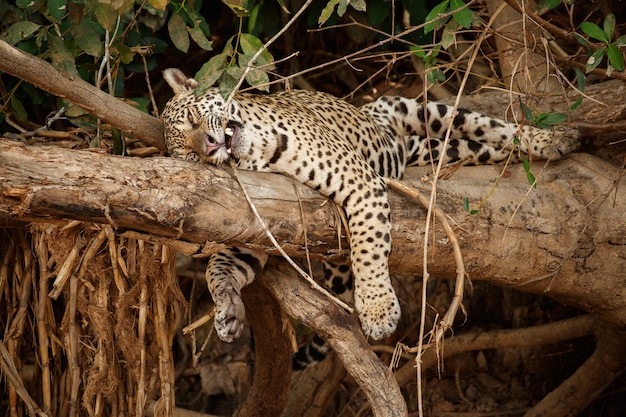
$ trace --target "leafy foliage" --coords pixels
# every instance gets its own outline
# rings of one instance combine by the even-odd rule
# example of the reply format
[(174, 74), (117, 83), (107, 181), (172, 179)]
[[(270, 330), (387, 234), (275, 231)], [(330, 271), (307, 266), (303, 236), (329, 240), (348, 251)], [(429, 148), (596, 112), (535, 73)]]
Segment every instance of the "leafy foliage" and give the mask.
[[(39, 0), (33, 1), (17, 0), (13, 3), (3, 3), (0, 7), (2, 22), (0, 39), (23, 50), (46, 59), (60, 70), (73, 77), (77, 76), (102, 86), (114, 95), (121, 96), (127, 78), (133, 73), (157, 67), (156, 55), (163, 53), (168, 45), (157, 33), (166, 24), (172, 45), (185, 53), (189, 48), (191, 38), (202, 49), (211, 50), (210, 31), (205, 19), (194, 9), (183, 3), (164, 0), (151, 0), (144, 4), (137, 4), (132, 0), (105, 1), (97, 0)], [(4, 98), (0, 111), (8, 107), (22, 117), (24, 107), (23, 100), (31, 99), (19, 82), (9, 96)], [(82, 116), (86, 113), (61, 101), (60, 105), (66, 107), (68, 116)], [(111, 75), (112, 81), (110, 86), (103, 82), (105, 67)], [(148, 102), (139, 97), (134, 102)], [(49, 107), (56, 107), (50, 102)]]
[[(609, 75), (613, 70), (624, 71), (624, 58), (618, 47), (626, 46), (626, 35), (620, 37), (612, 42), (615, 34), (615, 15), (611, 13), (606, 16), (602, 28), (591, 22), (584, 22), (580, 25), (580, 29), (588, 36), (604, 44), (605, 45), (590, 54), (585, 65), (587, 74), (599, 66), (606, 55), (608, 59), (607, 72)], [(577, 38), (582, 45), (589, 46), (589, 43), (582, 37), (578, 34)]]

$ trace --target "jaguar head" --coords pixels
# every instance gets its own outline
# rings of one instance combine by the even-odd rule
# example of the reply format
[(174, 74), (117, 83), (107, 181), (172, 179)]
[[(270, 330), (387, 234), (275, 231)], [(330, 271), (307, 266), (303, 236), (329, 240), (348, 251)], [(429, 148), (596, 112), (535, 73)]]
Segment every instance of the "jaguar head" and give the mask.
[(214, 88), (199, 96), (194, 96), (194, 90), (197, 85), (196, 79), (186, 77), (179, 69), (166, 69), (163, 76), (174, 92), (174, 97), (168, 101), (162, 115), (165, 128), (165, 141), (168, 151), (172, 156), (186, 159), (203, 160), (216, 165), (220, 165), (229, 159), (232, 145), (238, 143), (242, 125), (238, 104), (233, 100), (227, 113), (226, 102), (218, 90)]

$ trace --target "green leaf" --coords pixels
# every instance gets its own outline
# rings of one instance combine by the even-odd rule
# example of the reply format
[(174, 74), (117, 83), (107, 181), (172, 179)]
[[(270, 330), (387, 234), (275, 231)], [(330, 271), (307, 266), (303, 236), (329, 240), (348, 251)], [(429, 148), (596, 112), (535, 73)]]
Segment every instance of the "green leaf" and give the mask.
[(531, 171), (531, 166), (529, 161), (526, 157), (522, 159), (523, 167), (524, 171), (526, 172), (527, 180), (531, 186), (532, 185), (535, 189), (536, 187), (536, 180), (534, 176)]
[(101, 56), (103, 49), (103, 45), (98, 34), (88, 18), (84, 18), (79, 25), (72, 26), (71, 32), (76, 42), (80, 49), (89, 55), (97, 58)]
[(609, 44), (607, 48), (607, 56), (612, 67), (619, 71), (623, 71), (624, 67), (624, 59), (622, 54), (620, 50), (612, 44)]
[(444, 82), (445, 80), (445, 75), (442, 70), (437, 68), (438, 69), (432, 69), (428, 71), (427, 76), (427, 81), (432, 84), (435, 84), (439, 82)]
[(0, 39), (4, 41), (13, 46), (23, 40), (30, 38), (41, 26), (33, 22), (29, 21), (19, 21), (10, 26), (5, 32), (0, 35)]
[(530, 173), (530, 163), (527, 158), (523, 158), (525, 159), (522, 159), (522, 163), (524, 166), (524, 172), (526, 172), (526, 180), (527, 180), (529, 184), (533, 186), (533, 188), (537, 188), (537, 185), (535, 181), (535, 177), (531, 171)]
[(19, 8), (24, 9), (28, 8), (29, 6), (33, 5), (33, 1), (31, 0), (16, 0), (16, 4)]
[(423, 29), (425, 34), (427, 34), (435, 30), (440, 28), (444, 23), (441, 19), (438, 19), (438, 16), (446, 12), (448, 8), (449, 0), (444, 0), (444, 1), (435, 6), (428, 14), (425, 19), (426, 24)]
[(426, 57), (427, 53), (421, 46), (417, 45), (414, 45), (410, 46), (410, 49), (414, 55), (418, 57), (423, 59)]
[(569, 110), (574, 110), (578, 107), (579, 107), (583, 100), (582, 97), (579, 97), (573, 104), (569, 106)]
[(71, 78), (79, 77), (75, 64), (74, 56), (68, 50), (63, 40), (54, 35), (49, 34), (48, 39), (48, 46), (50, 54), (49, 55), (52, 65)]
[(532, 123), (535, 121), (535, 117), (532, 111), (526, 104), (522, 103), (520, 103), (522, 111), (524, 115), (524, 119)]
[(28, 119), (28, 115), (21, 101), (13, 95), (12, 94), (10, 99), (11, 107), (16, 114), (18, 120), (22, 122), (26, 122)]
[(340, 16), (340, 17), (344, 15), (347, 9), (348, 1), (350, 0), (340, 0), (338, 4), (337, 11), (338, 16)]
[(356, 10), (361, 12), (365, 12), (367, 9), (367, 4), (365, 0), (351, 0), (350, 3), (351, 6)]
[(257, 26), (257, 22), (259, 18), (261, 7), (263, 3), (261, 2), (260, 2), (254, 6), (250, 13), (250, 15), (248, 21), (248, 32), (252, 33), (256, 31), (255, 30)]
[(112, 128), (111, 130), (111, 134), (113, 141), (113, 146), (112, 153), (115, 155), (124, 155), (125, 149), (125, 142), (122, 135), (120, 130), (116, 128)]
[(248, 72), (245, 79), (252, 86), (253, 86), (262, 91), (269, 92), (269, 78), (268, 74), (264, 71), (259, 69), (253, 69)]
[(169, 0), (148, 0), (148, 3), (153, 7), (158, 10), (164, 11), (169, 2)]
[(114, 30), (117, 21), (118, 15), (117, 11), (109, 4), (102, 3), (98, 2), (93, 5), (93, 12), (96, 19), (104, 29), (106, 29), (110, 31)]
[(322, 11), (318, 19), (318, 25), (322, 25), (329, 19), (340, 0), (329, 0), (329, 1)]
[(222, 0), (222, 2), (230, 8), (235, 14), (237, 16), (241, 18), (250, 16), (250, 11), (248, 7), (248, 2), (245, 0)]
[(191, 37), (196, 43), (199, 46), (203, 49), (208, 51), (212, 51), (212, 41), (208, 40), (206, 36), (202, 30), (199, 24), (198, 25), (197, 21), (195, 26), (187, 29)]
[(250, 34), (242, 33), (239, 41), (241, 49), (244, 55), (250, 56), (254, 55), (257, 51), (263, 47), (262, 41), (255, 36)]
[(560, 5), (561, 1), (562, 0), (543, 0), (539, 2), (539, 5), (538, 10), (544, 11), (542, 9), (551, 10), (555, 8)]
[(440, 43), (444, 50), (447, 50), (448, 48), (456, 43), (457, 24), (456, 20), (450, 20), (445, 26), (442, 34)]
[(119, 41), (116, 41), (113, 45), (113, 49), (117, 52), (120, 59), (123, 64), (127, 64), (131, 63), (135, 55), (135, 53), (126, 45)]
[(226, 64), (230, 57), (226, 52), (213, 57), (201, 67), (201, 69), (196, 73), (194, 77), (198, 82), (198, 86), (196, 89), (196, 94), (200, 95), (207, 91), (211, 87), (219, 80), (226, 68)]
[(538, 127), (546, 129), (566, 121), (568, 117), (565, 113), (554, 112), (552, 113), (542, 113), (536, 117), (535, 124)]
[(578, 85), (578, 90), (582, 92), (584, 92), (586, 81), (585, 75), (583, 73), (579, 68), (574, 68), (576, 74)]
[(590, 72), (594, 69), (599, 66), (602, 60), (602, 59), (606, 52), (607, 47), (602, 47), (593, 53), (587, 60), (586, 65), (585, 63), (586, 73)]
[(526, 171), (527, 179), (528, 183), (534, 187), (532, 188), (536, 188), (536, 181), (535, 176), (531, 173), (533, 172), (528, 171), (527, 173)]
[[(242, 33), (240, 37), (240, 46), (244, 56), (245, 62), (241, 62), (240, 66), (246, 66), (248, 62), (257, 51), (263, 47), (263, 42), (254, 35)], [(266, 48), (257, 58), (256, 62), (251, 63), (256, 66), (265, 66), (274, 62), (274, 58)], [(267, 70), (274, 68), (271, 65)]]
[(607, 42), (611, 40), (613, 38), (615, 30), (615, 18), (614, 14), (610, 13), (605, 17), (603, 25), (604, 34), (606, 35), (607, 41)]
[[(469, 8), (465, 8), (453, 14), (453, 19), (461, 26), (466, 29), (470, 28), (472, 23), (472, 12)], [(451, 0), (450, 6), (451, 10), (459, 9), (465, 5), (462, 0)]]
[(222, 75), (219, 87), (220, 91), (223, 96), (227, 96), (233, 91), (240, 79), (243, 73), (243, 69), (239, 67), (235, 66), (231, 66)]
[(48, 11), (51, 17), (52, 17), (58, 22), (60, 22), (67, 11), (67, 0), (48, 0)]
[(478, 213), (480, 211), (477, 209), (470, 209), (469, 200), (466, 196), (463, 201), (463, 206), (466, 212), (470, 214), (470, 215), (474, 215)]
[(594, 39), (607, 43), (609, 42), (603, 30), (599, 28), (596, 24), (589, 22), (583, 22), (580, 26), (581, 30), (586, 34)]
[(578, 33), (574, 33), (574, 36), (578, 42), (582, 45), (586, 47), (589, 47), (589, 42), (583, 37), (579, 34)]
[(620, 37), (612, 43), (614, 46), (619, 47), (626, 46), (626, 35), (624, 35)]
[(190, 44), (189, 35), (187, 31), (187, 27), (183, 19), (179, 14), (174, 14), (170, 19), (168, 23), (168, 31), (174, 45), (178, 49), (183, 52), (187, 52)]

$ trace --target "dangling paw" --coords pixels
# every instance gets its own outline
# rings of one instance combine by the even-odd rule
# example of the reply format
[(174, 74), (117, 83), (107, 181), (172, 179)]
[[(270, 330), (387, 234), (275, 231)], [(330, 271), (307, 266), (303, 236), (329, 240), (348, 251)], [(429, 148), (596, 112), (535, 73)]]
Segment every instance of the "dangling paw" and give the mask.
[(395, 331), (401, 314), (400, 304), (392, 288), (387, 289), (381, 288), (379, 290), (384, 292), (370, 294), (362, 294), (358, 289), (355, 293), (355, 306), (358, 312), (362, 327), (366, 336), (369, 336), (376, 340), (381, 339), (390, 335)]
[(215, 290), (213, 295), (215, 316), (214, 321), (214, 326), (218, 336), (225, 342), (231, 342), (240, 336), (243, 328), (243, 322), (245, 318), (245, 307), (238, 291), (235, 290), (230, 282), (226, 281)]

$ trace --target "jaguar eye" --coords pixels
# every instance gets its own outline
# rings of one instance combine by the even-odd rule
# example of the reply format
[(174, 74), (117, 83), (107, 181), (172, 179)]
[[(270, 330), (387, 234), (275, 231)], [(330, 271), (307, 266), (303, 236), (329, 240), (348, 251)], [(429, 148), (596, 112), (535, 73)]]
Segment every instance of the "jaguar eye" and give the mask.
[(198, 125), (195, 115), (189, 110), (187, 110), (187, 118), (188, 122), (192, 125), (192, 128), (196, 128)]

